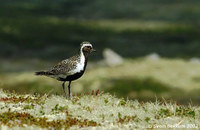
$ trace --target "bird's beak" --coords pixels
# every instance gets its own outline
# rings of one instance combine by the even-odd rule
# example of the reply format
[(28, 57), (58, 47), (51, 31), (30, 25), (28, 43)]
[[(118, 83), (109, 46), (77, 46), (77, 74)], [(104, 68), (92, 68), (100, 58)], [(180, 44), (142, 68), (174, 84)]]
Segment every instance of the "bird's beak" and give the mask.
[(96, 50), (94, 49), (92, 49), (91, 52), (96, 52)]

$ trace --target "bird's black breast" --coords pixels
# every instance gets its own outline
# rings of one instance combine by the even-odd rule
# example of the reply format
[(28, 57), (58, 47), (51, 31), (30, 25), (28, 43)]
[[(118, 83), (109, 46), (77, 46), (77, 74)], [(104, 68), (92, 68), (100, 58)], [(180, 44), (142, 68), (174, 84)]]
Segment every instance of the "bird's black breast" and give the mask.
[(79, 78), (83, 75), (84, 71), (85, 70), (81, 71), (72, 75), (70, 75), (65, 78), (63, 78), (59, 77), (58, 80), (61, 81), (71, 81), (75, 80)]

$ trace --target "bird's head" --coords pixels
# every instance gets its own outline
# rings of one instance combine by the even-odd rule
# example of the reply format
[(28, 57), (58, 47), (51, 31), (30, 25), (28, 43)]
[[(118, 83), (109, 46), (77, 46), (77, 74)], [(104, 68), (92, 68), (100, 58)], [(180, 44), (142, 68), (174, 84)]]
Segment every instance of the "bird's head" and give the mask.
[(84, 53), (88, 53), (95, 52), (97, 51), (95, 50), (90, 42), (85, 41), (80, 44), (81, 48), (80, 50)]

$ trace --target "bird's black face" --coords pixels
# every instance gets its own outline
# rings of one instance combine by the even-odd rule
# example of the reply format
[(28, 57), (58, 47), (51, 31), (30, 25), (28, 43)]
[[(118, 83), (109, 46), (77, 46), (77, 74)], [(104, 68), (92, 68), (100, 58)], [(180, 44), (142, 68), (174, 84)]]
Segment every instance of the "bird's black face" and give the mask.
[(87, 41), (85, 41), (80, 44), (81, 48), (82, 49), (80, 49), (82, 53), (83, 51), (83, 53), (88, 55), (89, 53), (97, 51), (93, 48), (93, 47), (91, 43)]
[(82, 51), (87, 53), (96, 52), (96, 50), (91, 47), (93, 46), (84, 46), (82, 50)]

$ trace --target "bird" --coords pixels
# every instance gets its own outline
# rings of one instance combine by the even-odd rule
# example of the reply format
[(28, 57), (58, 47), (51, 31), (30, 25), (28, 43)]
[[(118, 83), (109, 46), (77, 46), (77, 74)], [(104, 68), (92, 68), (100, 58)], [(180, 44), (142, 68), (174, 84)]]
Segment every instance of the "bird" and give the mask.
[(41, 71), (35, 72), (35, 75), (44, 76), (45, 76), (56, 79), (56, 80), (64, 82), (62, 84), (62, 85), (64, 93), (66, 98), (68, 98), (66, 92), (65, 88), (65, 84), (68, 80), (68, 92), (69, 98), (71, 97), (70, 90), (71, 82), (78, 79), (84, 74), (87, 64), (89, 54), (96, 51), (93, 47), (91, 43), (87, 41), (85, 41), (80, 44), (80, 48), (78, 54), (71, 57), (67, 59), (63, 60), (51, 68), (52, 69)]

